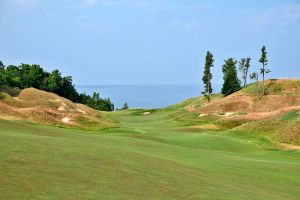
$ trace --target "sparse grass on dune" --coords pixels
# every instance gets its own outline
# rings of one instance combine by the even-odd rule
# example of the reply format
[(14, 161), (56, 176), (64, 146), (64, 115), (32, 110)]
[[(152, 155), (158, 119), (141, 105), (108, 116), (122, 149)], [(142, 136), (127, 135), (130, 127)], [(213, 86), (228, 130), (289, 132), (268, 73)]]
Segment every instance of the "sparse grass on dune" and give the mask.
[[(267, 94), (272, 95), (296, 95), (300, 94), (300, 80), (298, 79), (269, 79), (271, 80), (266, 80), (265, 85), (265, 86), (267, 89)], [(262, 92), (263, 87), (262, 86), (262, 82), (258, 82), (258, 88), (256, 83), (249, 84), (246, 88), (243, 88), (242, 92), (247, 95), (257, 95), (257, 93), (261, 94)]]
[(17, 96), (13, 96), (9, 95), (16, 89), (5, 87), (1, 90), (2, 94), (0, 101), (0, 118), (11, 118), (27, 120), (33, 121), (39, 123), (64, 127), (75, 127), (85, 129), (99, 129), (107, 127), (112, 127), (116, 125), (111, 121), (106, 118), (104, 113), (95, 110), (85, 105), (80, 104), (76, 104), (67, 99), (61, 97), (55, 94), (39, 90), (33, 88), (29, 88), (22, 90)]

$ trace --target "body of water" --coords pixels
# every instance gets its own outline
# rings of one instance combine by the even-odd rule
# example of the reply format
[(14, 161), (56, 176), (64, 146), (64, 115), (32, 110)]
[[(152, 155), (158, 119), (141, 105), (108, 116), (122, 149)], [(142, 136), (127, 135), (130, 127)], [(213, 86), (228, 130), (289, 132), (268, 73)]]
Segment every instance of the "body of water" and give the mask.
[(113, 85), (106, 86), (100, 86), (78, 86), (77, 88), (78, 92), (82, 93), (91, 94), (95, 91), (95, 92), (99, 92), (101, 97), (106, 99), (108, 96), (115, 105), (115, 108), (121, 108), (126, 101), (130, 108), (162, 108), (179, 102), (192, 97), (200, 96), (202, 91), (203, 91), (203, 87), (196, 85), (141, 85), (119, 86)]

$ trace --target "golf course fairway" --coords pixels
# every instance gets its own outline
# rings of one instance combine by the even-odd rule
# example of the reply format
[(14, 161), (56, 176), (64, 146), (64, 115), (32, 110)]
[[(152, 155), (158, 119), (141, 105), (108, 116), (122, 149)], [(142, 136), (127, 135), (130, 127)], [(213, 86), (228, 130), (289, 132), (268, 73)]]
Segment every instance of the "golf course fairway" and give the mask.
[(6, 200), (13, 199), (126, 199), (134, 200), (151, 199), (202, 199), (206, 200), (221, 199), (232, 200), (236, 199), (271, 200), (296, 200), (300, 198), (300, 151), (282, 150), (267, 148), (267, 143), (263, 145), (255, 140), (247, 139), (216, 129), (208, 129), (183, 126), (168, 118), (168, 112), (163, 110), (150, 111), (150, 115), (142, 115), (143, 111), (129, 110), (110, 113), (106, 115), (119, 122), (119, 127), (95, 131), (88, 131), (39, 125), (21, 121), (14, 121), (0, 120), (0, 199)]

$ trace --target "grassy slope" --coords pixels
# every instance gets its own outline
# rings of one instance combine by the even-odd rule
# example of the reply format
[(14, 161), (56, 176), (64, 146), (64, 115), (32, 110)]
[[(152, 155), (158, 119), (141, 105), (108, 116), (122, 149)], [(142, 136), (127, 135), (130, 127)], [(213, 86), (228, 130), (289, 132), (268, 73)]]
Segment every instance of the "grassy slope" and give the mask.
[[(190, 125), (213, 124), (218, 126), (222, 129), (227, 130), (231, 129), (232, 134), (241, 138), (265, 140), (271, 140), (279, 142), (300, 145), (300, 90), (300, 80), (296, 79), (283, 79), (281, 80), (268, 80), (266, 83), (266, 87), (268, 84), (267, 95), (258, 100), (257, 91), (261, 94), (262, 86), (260, 82), (258, 86), (255, 84), (248, 85), (247, 87), (236, 93), (227, 97), (223, 98), (218, 94), (213, 96), (212, 103), (208, 104), (206, 100), (202, 97), (192, 98), (175, 105), (173, 105), (165, 109), (167, 111), (172, 111), (170, 115), (171, 118), (181, 122), (184, 125)], [(253, 120), (252, 118), (261, 114), (269, 115), (269, 117)], [(233, 112), (237, 114), (236, 116), (230, 117), (223, 116), (227, 112)], [(274, 115), (271, 114), (281, 109), (283, 109), (282, 113)], [(210, 116), (198, 117), (198, 116), (203, 113), (208, 113)]]
[(108, 114), (114, 119), (120, 122), (120, 129), (107, 129), (100, 132), (90, 132), (34, 125), (21, 122), (0, 121), (0, 199), (231, 199), (299, 199), (300, 193), (300, 153), (295, 151), (274, 151), (266, 150), (251, 140), (240, 139), (219, 131), (196, 129), (191, 129), (170, 119), (171, 111), (152, 111), (150, 116), (142, 116), (142, 111), (134, 110)]

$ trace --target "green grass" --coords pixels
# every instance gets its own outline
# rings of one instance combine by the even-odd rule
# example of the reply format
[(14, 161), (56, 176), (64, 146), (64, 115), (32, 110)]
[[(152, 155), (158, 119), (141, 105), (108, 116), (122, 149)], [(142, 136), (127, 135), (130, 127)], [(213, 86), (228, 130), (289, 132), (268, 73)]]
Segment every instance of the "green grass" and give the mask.
[(293, 121), (298, 119), (299, 117), (299, 113), (298, 115), (299, 111), (297, 110), (295, 111), (293, 111), (289, 112), (281, 117), (282, 120), (285, 121)]
[[(300, 153), (296, 151), (268, 150), (264, 147), (268, 142), (257, 143), (255, 139), (243, 138), (236, 135), (244, 132), (229, 133), (222, 131), (197, 129), (193, 128), (173, 119), (171, 111), (159, 110), (152, 110), (150, 115), (144, 116), (142, 110), (130, 110), (107, 114), (112, 119), (120, 122), (118, 128), (95, 131), (87, 131), (43, 126), (21, 122), (16, 122), (0, 120), (0, 199), (134, 199), (229, 199), (253, 199), (257, 200), (278, 199), (299, 199), (300, 193)], [(184, 123), (195, 125), (191, 122), (193, 118), (186, 118)]]

